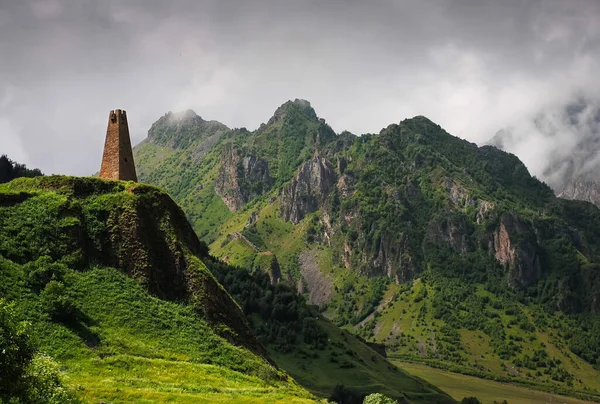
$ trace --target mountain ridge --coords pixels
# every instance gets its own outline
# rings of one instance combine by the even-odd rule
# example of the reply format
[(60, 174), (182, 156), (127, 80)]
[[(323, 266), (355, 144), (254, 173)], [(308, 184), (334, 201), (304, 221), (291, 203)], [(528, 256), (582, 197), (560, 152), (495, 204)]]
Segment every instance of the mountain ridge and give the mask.
[[(212, 253), (237, 266), (261, 270), (255, 249), (230, 235), (236, 232), (277, 257), (282, 281), (311, 297), (307, 285), (315, 285), (316, 274), (330, 280), (324, 284), (326, 300), (318, 300), (325, 317), (373, 342), (384, 343), (394, 355), (444, 364), (460, 364), (484, 377), (515, 377), (523, 382), (540, 384), (540, 388), (586, 391), (591, 382), (578, 368), (594, 373), (600, 344), (586, 331), (598, 326), (598, 233), (594, 228), (600, 216), (596, 208), (556, 198), (551, 188), (532, 177), (524, 164), (514, 155), (490, 146), (481, 147), (453, 136), (422, 115), (387, 126), (378, 134), (336, 134), (321, 118), (310, 119), (292, 102), (287, 102), (281, 119), (270, 119), (254, 132), (233, 130), (222, 135), (197, 165), (184, 150), (160, 164), (154, 159), (137, 158), (138, 163), (153, 174), (141, 180), (163, 184), (179, 201), (199, 236), (209, 244)], [(541, 360), (536, 366), (529, 359), (540, 350), (552, 356), (558, 370), (544, 374)], [(483, 359), (469, 339), (474, 332), (485, 341)], [(241, 191), (233, 209), (222, 200)], [(151, 155), (150, 147), (141, 145), (135, 149), (138, 156)], [(594, 342), (585, 349), (577, 340), (582, 334)], [(174, 166), (185, 180), (170, 181)], [(554, 328), (532, 323), (532, 313)], [(261, 161), (257, 171), (242, 162)], [(224, 150), (235, 151), (236, 159), (228, 158)], [(262, 180), (243, 182), (242, 178), (258, 178)], [(547, 332), (557, 336), (551, 344)]]

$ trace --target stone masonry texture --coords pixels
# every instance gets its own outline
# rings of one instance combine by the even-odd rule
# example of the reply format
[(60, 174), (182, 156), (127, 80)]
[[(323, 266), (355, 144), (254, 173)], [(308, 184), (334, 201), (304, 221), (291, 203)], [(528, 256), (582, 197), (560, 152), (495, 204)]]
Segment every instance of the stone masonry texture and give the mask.
[(137, 181), (135, 166), (128, 127), (126, 111), (117, 109), (110, 111), (109, 119), (103, 157), (100, 173), (100, 177), (105, 179), (131, 181)]

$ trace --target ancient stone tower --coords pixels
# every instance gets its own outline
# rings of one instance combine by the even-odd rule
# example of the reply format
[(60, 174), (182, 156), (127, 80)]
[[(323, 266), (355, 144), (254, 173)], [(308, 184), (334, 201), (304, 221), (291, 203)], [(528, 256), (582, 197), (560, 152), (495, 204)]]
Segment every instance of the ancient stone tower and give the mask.
[(136, 173), (127, 120), (126, 111), (118, 109), (110, 112), (106, 138), (103, 157), (100, 173), (100, 177), (106, 179), (133, 181), (137, 181), (137, 177)]

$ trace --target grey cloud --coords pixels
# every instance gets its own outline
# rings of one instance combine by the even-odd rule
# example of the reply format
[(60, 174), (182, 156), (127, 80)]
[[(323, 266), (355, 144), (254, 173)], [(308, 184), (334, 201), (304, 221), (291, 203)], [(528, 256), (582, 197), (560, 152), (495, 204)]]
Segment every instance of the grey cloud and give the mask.
[(290, 0), (118, 1), (64, 0), (16, 1), (0, 0), (0, 150), (48, 172), (85, 175), (98, 171), (109, 109), (127, 109), (134, 143), (143, 139), (152, 122), (169, 110), (193, 109), (206, 119), (217, 119), (230, 126), (259, 127), (284, 100), (306, 97), (337, 132), (347, 129), (355, 133), (376, 132), (386, 125), (417, 114), (426, 115), (456, 135), (481, 143), (492, 137), (500, 127), (525, 125), (541, 111), (563, 105), (581, 92), (590, 98), (600, 98), (599, 84), (595, 77), (600, 61), (600, 3), (595, 0), (481, 1), (343, 1)]

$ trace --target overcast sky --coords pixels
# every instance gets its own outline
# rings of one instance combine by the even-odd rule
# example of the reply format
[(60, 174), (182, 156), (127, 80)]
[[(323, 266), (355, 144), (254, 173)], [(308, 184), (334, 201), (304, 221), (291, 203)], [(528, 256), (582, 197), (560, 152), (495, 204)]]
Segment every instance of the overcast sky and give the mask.
[[(377, 132), (389, 124), (416, 115), (425, 115), (453, 134), (480, 143), (490, 139), (500, 128), (529, 120), (537, 113), (563, 105), (579, 94), (598, 100), (600, 85), (600, 0), (515, 1), (507, 0), (438, 1), (271, 0), (207, 1), (149, 0), (129, 1), (57, 0), (0, 0), (0, 153), (49, 173), (88, 175), (99, 170), (109, 110), (119, 108), (127, 110), (133, 144), (142, 140), (153, 122), (169, 110), (194, 109), (202, 118), (219, 120), (229, 126), (253, 129), (266, 122), (280, 104), (294, 98), (306, 98), (335, 131), (349, 130), (354, 133)], [(535, 174), (537, 154), (527, 154), (537, 146), (532, 143), (520, 154)]]

